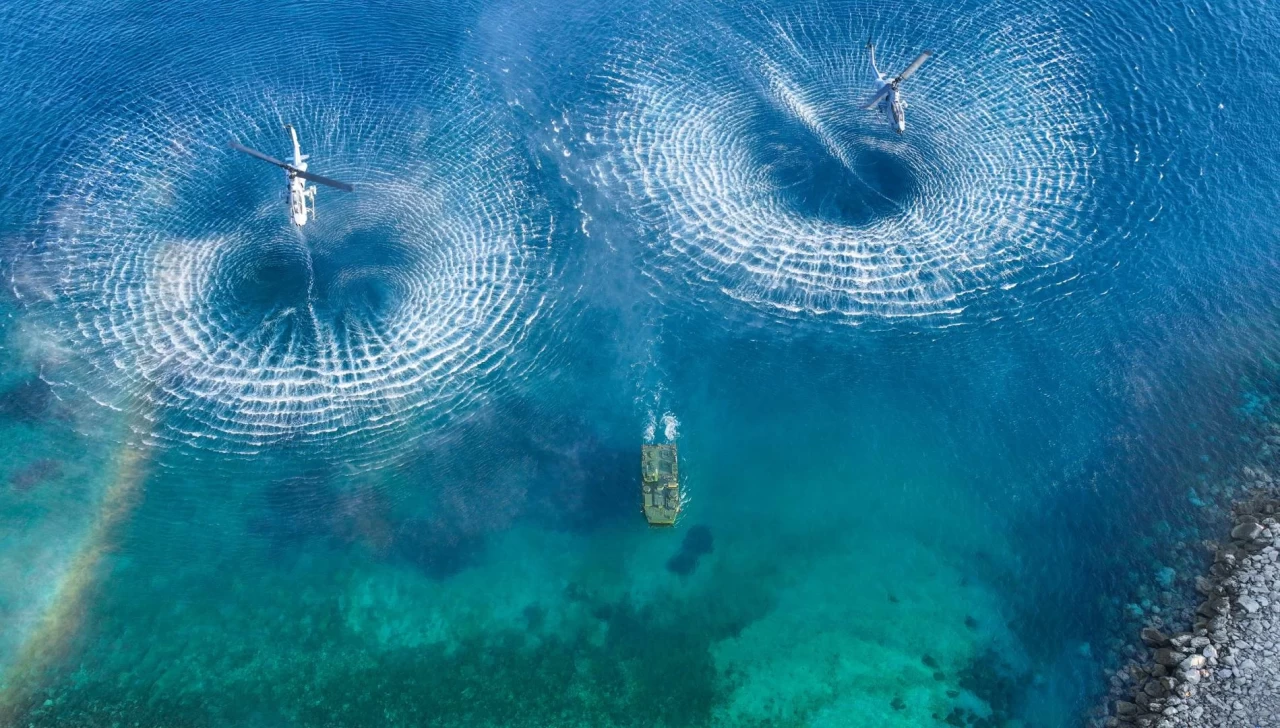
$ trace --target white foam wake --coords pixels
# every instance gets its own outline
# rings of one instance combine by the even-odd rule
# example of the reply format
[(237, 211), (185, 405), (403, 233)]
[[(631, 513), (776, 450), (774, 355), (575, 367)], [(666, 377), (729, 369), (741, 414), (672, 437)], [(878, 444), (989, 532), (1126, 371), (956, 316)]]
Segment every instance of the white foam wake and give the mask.
[[(852, 323), (874, 318), (955, 316), (993, 293), (1010, 298), (1054, 281), (1055, 269), (1090, 239), (1090, 160), (1103, 119), (1080, 79), (1082, 63), (1042, 9), (1019, 3), (992, 3), (967, 15), (896, 3), (816, 3), (782, 12), (724, 7), (700, 21), (675, 22), (620, 44), (602, 78), (611, 100), (597, 118), (603, 166), (598, 181), (623, 188), (648, 225), (655, 269), (692, 286), (699, 297), (724, 295), (784, 315), (825, 315)], [(870, 95), (872, 72), (863, 43), (877, 39), (881, 66), (899, 70), (923, 47), (940, 51), (903, 89), (909, 102), (907, 135), (897, 137), (878, 114), (860, 109)]]
[[(358, 84), (337, 84), (321, 97), (293, 86), (230, 95), (217, 89), (175, 87), (140, 112), (134, 109), (76, 146), (77, 164), (66, 167), (35, 264), (49, 288), (44, 309), (55, 333), (86, 354), (93, 374), (75, 379), (98, 397), (141, 397), (154, 403), (167, 428), (157, 433), (219, 450), (249, 452), (285, 438), (379, 436), (456, 411), (484, 394), (496, 371), (517, 372), (526, 362), (516, 351), (546, 303), (539, 290), (549, 225), (545, 207), (527, 180), (529, 169), (504, 124), (505, 105), (469, 75), (428, 86), (410, 77), (382, 87), (398, 89), (394, 98), (370, 96)], [(314, 171), (357, 184), (353, 196), (321, 187), (317, 220), (298, 231), (289, 224), (279, 171), (226, 149), (232, 138), (273, 154), (284, 145), (283, 122), (297, 125)]]

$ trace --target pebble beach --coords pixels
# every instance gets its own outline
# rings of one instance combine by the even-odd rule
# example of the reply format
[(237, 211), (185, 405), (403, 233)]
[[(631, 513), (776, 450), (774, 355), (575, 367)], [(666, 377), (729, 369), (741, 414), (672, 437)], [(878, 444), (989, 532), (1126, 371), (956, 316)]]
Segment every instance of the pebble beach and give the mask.
[(1167, 633), (1155, 625), (1142, 628), (1139, 637), (1144, 649), (1110, 678), (1109, 716), (1092, 720), (1091, 725), (1112, 728), (1127, 725), (1161, 728), (1221, 728), (1241, 726), (1260, 728), (1280, 725), (1280, 522), (1280, 487), (1271, 472), (1259, 467), (1244, 467), (1240, 473), (1250, 496), (1234, 504), (1232, 526), (1221, 542), (1204, 542), (1214, 559), (1207, 572), (1194, 578), (1199, 599), (1189, 629)]

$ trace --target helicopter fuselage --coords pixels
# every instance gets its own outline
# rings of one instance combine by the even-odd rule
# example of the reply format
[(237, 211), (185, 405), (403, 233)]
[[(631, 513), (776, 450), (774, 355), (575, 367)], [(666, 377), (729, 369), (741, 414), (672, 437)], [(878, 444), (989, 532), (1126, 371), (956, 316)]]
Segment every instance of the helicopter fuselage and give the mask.
[[(294, 224), (300, 227), (306, 224), (309, 218), (314, 216), (314, 202), (315, 188), (306, 188), (306, 180), (291, 170), (286, 170), (288, 181), (288, 194), (291, 218)], [(296, 131), (291, 124), (286, 126), (290, 133), (293, 146), (293, 155), (292, 166), (303, 173), (307, 170), (306, 160), (308, 155), (302, 155)]]
[(905, 112), (906, 104), (899, 93), (896, 84), (879, 76), (876, 83), (876, 94), (878, 95), (887, 87), (889, 92), (877, 107), (885, 116), (890, 125), (897, 133), (901, 134), (905, 132)]
[(906, 102), (902, 99), (899, 89), (899, 84), (911, 77), (934, 52), (928, 49), (920, 53), (899, 75), (888, 77), (879, 70), (875, 57), (875, 46), (873, 42), (868, 42), (867, 47), (872, 69), (876, 75), (876, 91), (871, 102), (864, 107), (869, 110), (875, 108), (882, 112), (895, 132), (902, 135), (906, 129), (905, 116)]
[[(308, 188), (304, 179), (291, 172), (285, 172), (288, 179), (288, 198), (291, 218), (295, 225), (302, 226), (306, 224), (310, 215), (308, 204), (309, 198), (314, 200), (314, 188)], [(302, 163), (299, 168), (305, 171), (306, 165)]]
[(286, 195), (290, 210), (290, 219), (293, 224), (300, 227), (315, 217), (315, 199), (316, 187), (310, 187), (306, 184), (308, 180), (348, 192), (353, 192), (355, 188), (349, 184), (315, 174), (307, 171), (307, 155), (302, 154), (296, 131), (291, 124), (284, 127), (289, 130), (292, 143), (293, 158), (291, 162), (282, 161), (233, 141), (229, 145), (234, 149), (283, 169), (286, 175)]

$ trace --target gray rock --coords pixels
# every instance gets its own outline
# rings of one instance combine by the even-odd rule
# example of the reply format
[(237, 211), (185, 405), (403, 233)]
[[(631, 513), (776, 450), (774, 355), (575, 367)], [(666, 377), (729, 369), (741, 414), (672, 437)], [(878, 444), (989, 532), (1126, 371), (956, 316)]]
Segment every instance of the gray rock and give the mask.
[(1206, 596), (1213, 596), (1216, 591), (1216, 587), (1211, 580), (1203, 576), (1197, 576), (1195, 579), (1195, 587), (1197, 591)]
[(1206, 601), (1199, 605), (1197, 609), (1197, 613), (1210, 620), (1215, 618), (1222, 614), (1228, 613), (1230, 608), (1230, 601), (1225, 597), (1217, 597)]
[(1243, 541), (1252, 541), (1259, 537), (1263, 532), (1263, 527), (1259, 524), (1255, 522), (1251, 523), (1245, 522), (1235, 527), (1231, 532), (1231, 538)]
[(1116, 701), (1115, 706), (1115, 716), (1128, 717), (1137, 716), (1140, 711), (1139, 706), (1133, 703), (1125, 701)]
[(1180, 662), (1179, 667), (1182, 671), (1197, 670), (1206, 664), (1206, 659), (1203, 655), (1193, 654)]
[[(1213, 490), (1220, 498), (1248, 502), (1248, 511), (1237, 517), (1228, 542), (1201, 541), (1215, 562), (1204, 576), (1194, 577), (1194, 558), (1175, 556), (1170, 568), (1177, 568), (1202, 596), (1203, 603), (1185, 604), (1168, 594), (1160, 594), (1156, 585), (1140, 590), (1134, 598), (1147, 620), (1140, 639), (1127, 644), (1148, 650), (1129, 650), (1131, 670), (1110, 697), (1120, 699), (1110, 720), (1105, 720), (1106, 709), (1095, 712), (1090, 728), (1146, 726), (1150, 728), (1252, 728), (1255, 724), (1271, 725), (1267, 718), (1280, 715), (1280, 523), (1280, 488), (1266, 494), (1250, 494), (1249, 489), (1261, 486), (1252, 478), (1240, 483), (1226, 481)], [(1280, 419), (1269, 425), (1276, 448), (1265, 455), (1280, 468)], [(1192, 633), (1173, 634), (1164, 630), (1193, 624)], [(1112, 646), (1110, 659), (1116, 659), (1124, 641)], [(1196, 541), (1183, 541), (1177, 548), (1190, 548)]]
[(1157, 629), (1148, 627), (1141, 630), (1140, 636), (1142, 641), (1148, 646), (1154, 648), (1162, 647), (1168, 644), (1169, 638)]

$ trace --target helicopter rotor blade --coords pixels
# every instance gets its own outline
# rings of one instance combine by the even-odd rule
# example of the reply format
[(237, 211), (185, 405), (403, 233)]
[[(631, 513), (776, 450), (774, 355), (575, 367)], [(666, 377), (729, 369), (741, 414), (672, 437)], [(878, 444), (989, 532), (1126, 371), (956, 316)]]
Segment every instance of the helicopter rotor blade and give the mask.
[(280, 167), (288, 169), (293, 169), (291, 165), (250, 148), (246, 147), (235, 142), (231, 142), (230, 147), (235, 150), (243, 152), (259, 159)]
[(908, 78), (916, 72), (932, 54), (932, 50), (926, 50), (919, 55), (894, 81), (900, 83)]
[(348, 192), (353, 192), (354, 188), (352, 185), (301, 170), (289, 164), (237, 143), (233, 142), (229, 145), (234, 149), (282, 168), (293, 174), (308, 180)]
[(305, 179), (348, 192), (353, 192), (354, 188), (352, 185), (328, 178), (308, 172), (289, 167), (296, 175)]
[(891, 85), (884, 85), (879, 91), (863, 108), (867, 110), (872, 110), (887, 97), (892, 89)]

